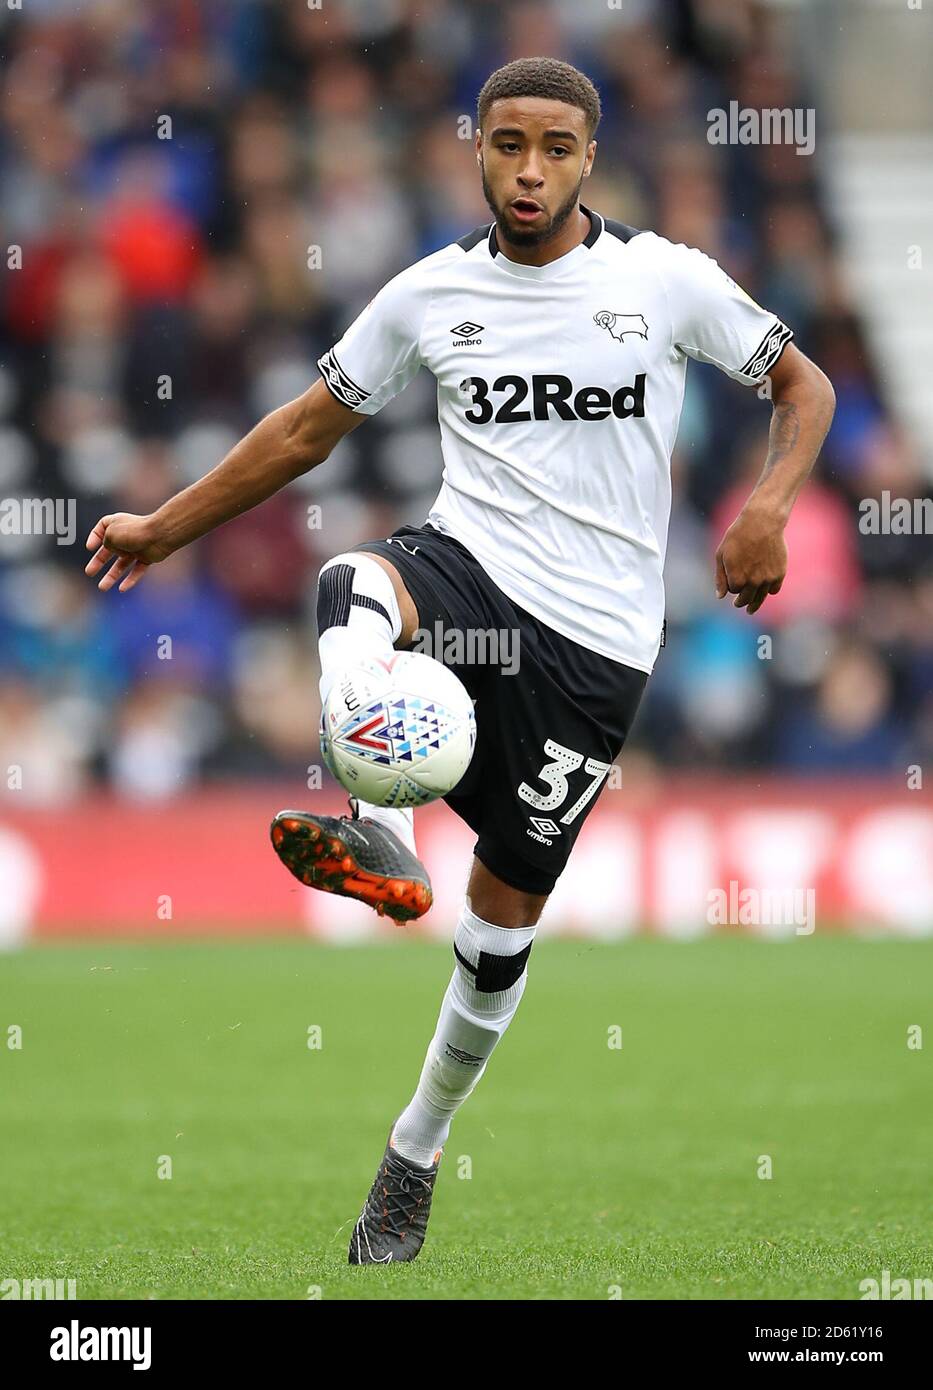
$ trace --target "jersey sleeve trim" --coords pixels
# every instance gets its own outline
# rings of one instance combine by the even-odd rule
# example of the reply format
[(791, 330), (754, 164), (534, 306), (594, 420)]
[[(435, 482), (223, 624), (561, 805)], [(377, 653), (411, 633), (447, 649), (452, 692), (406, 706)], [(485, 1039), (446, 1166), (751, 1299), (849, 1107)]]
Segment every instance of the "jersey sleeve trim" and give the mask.
[(757, 382), (773, 368), (786, 345), (793, 338), (793, 331), (776, 318), (756, 349), (739, 371), (739, 375), (748, 377)]
[(342, 369), (332, 348), (318, 360), (317, 365), (324, 381), (333, 396), (343, 405), (351, 409), (357, 410), (368, 400), (372, 393), (364, 390)]

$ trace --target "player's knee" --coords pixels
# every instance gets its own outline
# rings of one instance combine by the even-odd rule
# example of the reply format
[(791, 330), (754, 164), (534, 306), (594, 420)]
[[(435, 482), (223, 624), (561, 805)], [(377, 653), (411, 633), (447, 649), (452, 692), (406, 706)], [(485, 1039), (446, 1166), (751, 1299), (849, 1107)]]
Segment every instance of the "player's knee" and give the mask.
[[(468, 887), (468, 905), (483, 920), (502, 927), (512, 928), (536, 925), (547, 901), (548, 891), (536, 892), (514, 886), (495, 873), (477, 855), (474, 860)], [(511, 870), (515, 869), (515, 856), (500, 849), (487, 841), (482, 844), (480, 852), (500, 865), (499, 860)]]

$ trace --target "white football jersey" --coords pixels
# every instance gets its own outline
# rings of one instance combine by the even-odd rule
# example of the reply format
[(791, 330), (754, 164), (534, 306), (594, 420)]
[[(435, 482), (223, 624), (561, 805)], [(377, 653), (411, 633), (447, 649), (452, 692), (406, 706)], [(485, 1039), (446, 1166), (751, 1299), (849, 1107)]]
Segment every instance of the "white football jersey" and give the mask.
[(664, 613), (663, 569), (671, 500), (670, 459), (681, 415), (687, 357), (711, 363), (739, 382), (757, 385), (775, 364), (792, 331), (747, 296), (708, 255), (648, 232), (637, 232), (585, 208), (592, 225), (585, 242), (540, 268), (514, 262), (501, 253), (492, 223), (414, 264), (387, 283), (318, 365), (335, 398), (359, 413), (374, 415), (425, 365), (436, 378), (444, 479), (426, 522), (461, 541), (509, 598), (557, 632), (595, 652), (650, 673), (660, 646)]

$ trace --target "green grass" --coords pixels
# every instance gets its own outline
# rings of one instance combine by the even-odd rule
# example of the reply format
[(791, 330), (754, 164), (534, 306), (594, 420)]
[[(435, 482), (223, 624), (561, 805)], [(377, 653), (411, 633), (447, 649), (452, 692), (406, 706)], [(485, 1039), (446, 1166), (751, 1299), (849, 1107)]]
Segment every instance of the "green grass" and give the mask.
[[(679, 943), (639, 939), (624, 943), (540, 942), (532, 954), (529, 986), (516, 1021), (454, 1126), (442, 1166), (427, 1245), (413, 1265), (351, 1270), (345, 1262), (349, 1232), (382, 1151), (388, 1125), (413, 1089), (451, 967), (450, 948), (406, 941), (343, 950), (296, 942), (35, 947), (0, 958), (0, 1277), (76, 1277), (79, 1298), (306, 1298), (315, 1286), (323, 1298), (606, 1298), (612, 1285), (626, 1298), (737, 1299), (857, 1298), (861, 1278), (933, 1276), (929, 1224), (930, 1050), (908, 1050), (907, 1027), (920, 1023), (933, 1040), (929, 1006), (933, 941), (877, 942), (813, 937), (777, 944), (728, 938)], [(23, 1027), (22, 1051), (5, 1046), (10, 1024)], [(172, 1180), (156, 1178), (160, 1154), (173, 1159)], [(771, 1155), (773, 1179), (757, 1177), (758, 1157)], [(323, 1048), (308, 1050), (307, 1029), (323, 1029)], [(612, 1024), (622, 1027), (621, 1050), (606, 1046)]]

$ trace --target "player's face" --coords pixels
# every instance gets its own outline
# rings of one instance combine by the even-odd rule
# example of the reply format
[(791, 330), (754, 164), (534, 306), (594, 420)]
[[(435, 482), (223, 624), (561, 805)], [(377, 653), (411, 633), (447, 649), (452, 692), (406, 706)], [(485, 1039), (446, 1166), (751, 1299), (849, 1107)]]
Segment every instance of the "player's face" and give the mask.
[(584, 112), (573, 105), (538, 97), (501, 99), (491, 104), (482, 131), (477, 132), (476, 147), (485, 197), (494, 215), (500, 236), (516, 246), (534, 246), (555, 236), (576, 207), (583, 179), (589, 175), (597, 143), (589, 139)]

